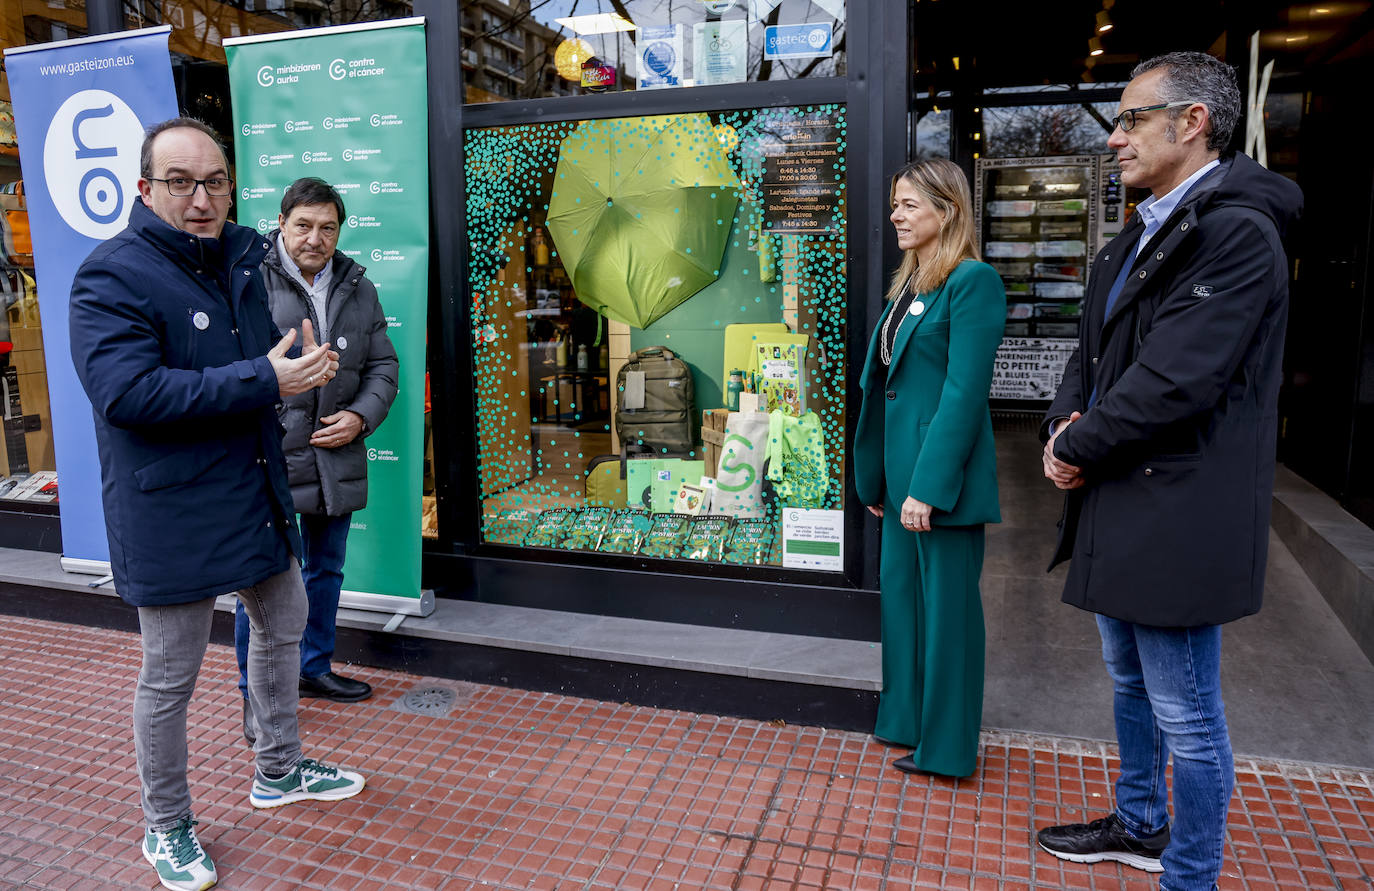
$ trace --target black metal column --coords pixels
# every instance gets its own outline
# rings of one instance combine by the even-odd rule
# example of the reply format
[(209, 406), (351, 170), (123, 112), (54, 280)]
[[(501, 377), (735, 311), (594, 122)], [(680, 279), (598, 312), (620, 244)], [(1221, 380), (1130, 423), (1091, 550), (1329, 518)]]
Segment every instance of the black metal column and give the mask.
[(111, 33), (124, 30), (124, 21), (122, 7), (122, 0), (87, 0), (85, 6), (87, 18), (88, 33), (92, 35)]

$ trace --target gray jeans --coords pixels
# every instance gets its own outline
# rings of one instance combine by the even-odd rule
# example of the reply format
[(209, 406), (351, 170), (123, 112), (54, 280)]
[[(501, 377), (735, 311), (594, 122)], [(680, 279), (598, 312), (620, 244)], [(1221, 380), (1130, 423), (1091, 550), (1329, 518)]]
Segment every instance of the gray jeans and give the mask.
[[(193, 813), (187, 777), (187, 712), (210, 636), (215, 600), (211, 598), (190, 603), (139, 609), (143, 656), (134, 702), (134, 736), (145, 820), (151, 830), (166, 830)], [(258, 731), (255, 750), (257, 769), (274, 774), (291, 770), (301, 757), (297, 717), (300, 640), (307, 620), (307, 601), (299, 568), (293, 561), (288, 570), (236, 593), (248, 614), (251, 630), (248, 657), (248, 694)]]

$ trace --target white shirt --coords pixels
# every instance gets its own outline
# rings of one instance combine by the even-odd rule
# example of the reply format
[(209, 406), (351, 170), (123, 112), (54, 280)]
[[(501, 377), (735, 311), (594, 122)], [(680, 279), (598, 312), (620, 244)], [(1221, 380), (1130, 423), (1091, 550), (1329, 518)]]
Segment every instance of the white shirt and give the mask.
[(324, 343), (328, 338), (328, 322), (326, 308), (332, 277), (332, 256), (322, 270), (313, 277), (313, 282), (307, 282), (303, 273), (279, 242), (279, 255), (284, 269), (298, 282), (304, 287), (313, 305), (318, 323), (318, 329), (315, 333), (316, 343)]
[(1152, 195), (1137, 206), (1136, 212), (1140, 214), (1145, 224), (1145, 229), (1138, 243), (1136, 252), (1137, 256), (1149, 241), (1159, 230), (1194, 184), (1219, 164), (1218, 158), (1208, 162), (1163, 197), (1156, 198)]

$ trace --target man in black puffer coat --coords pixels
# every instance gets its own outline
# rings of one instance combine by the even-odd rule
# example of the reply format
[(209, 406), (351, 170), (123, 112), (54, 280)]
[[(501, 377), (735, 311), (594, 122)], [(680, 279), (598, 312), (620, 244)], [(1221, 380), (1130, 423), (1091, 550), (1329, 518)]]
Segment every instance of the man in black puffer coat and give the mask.
[[(398, 357), (387, 335), (387, 323), (374, 286), (364, 275), (364, 268), (335, 248), (346, 216), (343, 201), (334, 188), (318, 178), (302, 178), (284, 191), (277, 230), (267, 236), (271, 246), (260, 265), (275, 319), (309, 319), (322, 342), (326, 337), (340, 356), (337, 376), (327, 386), (284, 399), (278, 413), (287, 433), (283, 441), (290, 488), (304, 546), (303, 575), (309, 602), (309, 617), (301, 644), (300, 695), (353, 703), (371, 696), (369, 684), (333, 673), (331, 666), (347, 536), (352, 513), (364, 507), (367, 499), (367, 460), (364, 438), (382, 424), (398, 391)], [(247, 618), (241, 607), (235, 621), (241, 688), (245, 682)], [(253, 738), (245, 700), (245, 737)]]
[[(1071, 558), (1063, 600), (1095, 614), (1115, 692), (1114, 708), (1121, 759), (1114, 812), (1089, 823), (1048, 827), (1039, 833), (1040, 846), (1061, 859), (1086, 863), (1109, 860), (1161, 874), (1160, 891), (1212, 891), (1221, 869), (1234, 766), (1220, 688), (1221, 624), (1258, 612), (1264, 582), (1277, 433), (1277, 405), (1288, 302), (1289, 268), (1282, 240), (1302, 208), (1298, 186), (1227, 147), (1241, 107), (1233, 70), (1207, 54), (1184, 51), (1138, 65), (1122, 97), (1108, 146), (1117, 153), (1124, 185), (1151, 190), (1123, 231), (1097, 256), (1084, 303), (1080, 341), (1041, 429), (1045, 474), (1067, 494), (1055, 563)], [(1169, 817), (1165, 768), (1173, 756), (1173, 821)]]

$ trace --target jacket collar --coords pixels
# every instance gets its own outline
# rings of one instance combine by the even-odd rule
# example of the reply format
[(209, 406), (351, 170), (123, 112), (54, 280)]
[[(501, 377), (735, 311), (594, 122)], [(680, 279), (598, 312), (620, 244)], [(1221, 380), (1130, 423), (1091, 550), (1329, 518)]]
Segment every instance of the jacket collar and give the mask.
[(128, 227), (132, 232), (154, 244), (163, 252), (194, 266), (203, 266), (207, 258), (206, 243), (217, 243), (223, 254), (226, 267), (231, 268), (242, 263), (258, 264), (267, 248), (267, 243), (254, 230), (226, 221), (219, 239), (205, 239), (175, 228), (158, 217), (139, 197), (132, 204)]
[[(1222, 183), (1230, 171), (1234, 158), (1228, 158), (1221, 161), (1219, 166), (1202, 177), (1186, 195), (1162, 226), (1138, 254), (1134, 254), (1141, 232), (1141, 227), (1136, 227), (1137, 217), (1133, 216), (1131, 223), (1112, 243), (1114, 249), (1125, 253), (1124, 262), (1131, 264), (1131, 273), (1112, 308), (1112, 313), (1102, 321), (1102, 332), (1148, 287), (1160, 270), (1170, 259), (1195, 233), (1199, 224), (1198, 212)], [(1112, 265), (1103, 271), (1111, 274), (1103, 280), (1113, 282), (1121, 266), (1105, 258)]]
[[(337, 248), (331, 260), (331, 290), (346, 278), (360, 276), (365, 273), (366, 269)], [(269, 247), (263, 259), (263, 264), (294, 282), (294, 277), (289, 274), (281, 257), (280, 229), (274, 229), (265, 236)]]

